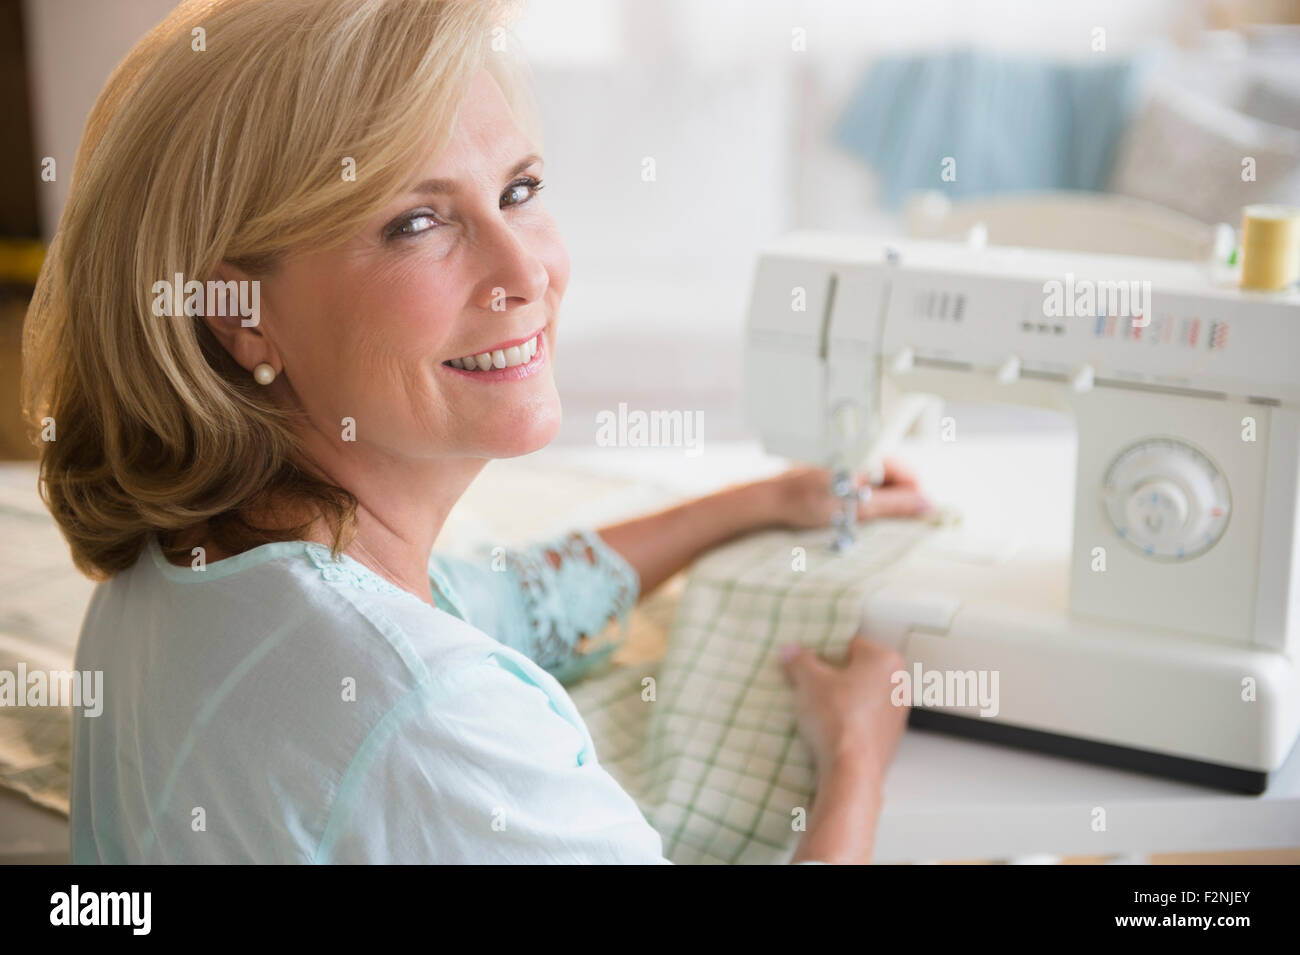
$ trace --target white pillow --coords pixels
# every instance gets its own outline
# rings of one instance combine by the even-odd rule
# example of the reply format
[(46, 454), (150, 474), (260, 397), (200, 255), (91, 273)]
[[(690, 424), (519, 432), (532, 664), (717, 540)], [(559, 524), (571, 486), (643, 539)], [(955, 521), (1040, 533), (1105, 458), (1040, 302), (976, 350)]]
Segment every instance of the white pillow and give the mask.
[(1244, 93), (1240, 109), (1246, 114), (1269, 123), (1293, 129), (1300, 130), (1300, 88), (1267, 79), (1256, 79)]
[[(1144, 108), (1132, 122), (1119, 147), (1109, 186), (1110, 191), (1151, 201), (1188, 214), (1207, 223), (1226, 222), (1239, 227), (1242, 207), (1256, 203), (1300, 204), (1300, 131), (1267, 123), (1226, 106), (1164, 86), (1154, 91)], [(1246, 159), (1253, 159), (1253, 181), (1243, 178)]]

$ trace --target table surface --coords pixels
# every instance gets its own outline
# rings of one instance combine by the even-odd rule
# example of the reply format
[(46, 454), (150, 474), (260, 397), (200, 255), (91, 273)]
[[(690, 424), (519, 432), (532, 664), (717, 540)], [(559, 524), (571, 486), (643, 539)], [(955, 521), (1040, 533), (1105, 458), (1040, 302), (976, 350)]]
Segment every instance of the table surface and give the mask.
[[(1033, 855), (1117, 855), (1300, 847), (1300, 750), (1294, 751), (1264, 795), (1243, 796), (927, 731), (908, 730), (888, 776), (875, 856), (878, 862), (1003, 859)], [(1060, 508), (1052, 494), (1070, 493), (1072, 473), (1065, 487), (1036, 468), (1071, 469), (1073, 460), (1072, 435), (1047, 433), (1011, 438), (967, 438), (961, 445), (972, 467), (952, 467), (954, 449), (904, 445), (898, 456), (919, 468), (925, 488), (940, 502), (970, 502), (970, 476), (980, 465), (995, 461), (1000, 472), (998, 494), (1031, 514), (1037, 506)], [(494, 463), (504, 482), (517, 467), (523, 475), (533, 459), (577, 464), (599, 473), (651, 478), (684, 494), (704, 493), (725, 483), (780, 470), (781, 464), (750, 444), (712, 445), (697, 459), (669, 449), (547, 449), (535, 456)], [(11, 792), (0, 791), (0, 861), (56, 861), (67, 856), (67, 820)], [(1068, 531), (1070, 515), (1053, 511), (1051, 527)], [(999, 519), (995, 507), (972, 521)]]
[(1264, 795), (1244, 796), (986, 743), (912, 729), (907, 732), (886, 781), (883, 808), (876, 844), (876, 860), (881, 862), (999, 859), (1028, 855), (1148, 855), (1153, 853), (1288, 848), (1300, 846), (1300, 749), (1294, 750)]

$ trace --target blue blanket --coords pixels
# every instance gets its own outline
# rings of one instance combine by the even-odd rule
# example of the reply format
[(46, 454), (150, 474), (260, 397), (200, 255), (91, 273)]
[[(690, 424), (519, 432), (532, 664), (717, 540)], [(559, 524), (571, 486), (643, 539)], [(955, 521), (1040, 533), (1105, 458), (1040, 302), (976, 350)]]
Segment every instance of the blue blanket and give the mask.
[[(892, 209), (913, 190), (937, 189), (954, 198), (1005, 192), (1059, 189), (1102, 190), (1132, 106), (1138, 71), (1133, 60), (1107, 60), (1080, 65), (1009, 58), (970, 50), (957, 50), (943, 53), (878, 59), (869, 69), (832, 132), (837, 143), (869, 164), (879, 176), (881, 204)], [(948, 181), (942, 176), (946, 164), (954, 178)]]

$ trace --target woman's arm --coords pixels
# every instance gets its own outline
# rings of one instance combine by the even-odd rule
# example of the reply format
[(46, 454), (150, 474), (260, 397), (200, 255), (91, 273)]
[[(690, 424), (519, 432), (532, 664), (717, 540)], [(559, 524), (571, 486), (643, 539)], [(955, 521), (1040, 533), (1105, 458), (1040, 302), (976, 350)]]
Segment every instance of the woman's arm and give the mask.
[(832, 764), (819, 779), (808, 820), (807, 829), (792, 859), (792, 863), (811, 861), (833, 864), (869, 864), (872, 858), (875, 834), (882, 801), (881, 792), (883, 768), (871, 764), (870, 760), (855, 754), (849, 754)]
[(835, 666), (808, 649), (792, 643), (780, 652), (785, 674), (793, 689), (799, 733), (812, 749), (819, 780), (807, 822), (807, 829), (792, 860), (831, 863), (865, 864), (871, 861), (882, 800), (883, 781), (907, 724), (910, 707), (895, 704), (893, 674), (904, 667), (904, 659), (897, 651), (880, 646), (858, 634), (850, 642), (844, 666)]
[[(599, 536), (638, 572), (641, 582), (639, 600), (704, 553), (738, 536), (770, 527), (828, 528), (837, 505), (831, 493), (831, 473), (823, 468), (799, 467), (763, 480), (733, 486), (653, 514), (598, 529)], [(930, 505), (918, 487), (915, 475), (893, 460), (884, 461), (884, 481), (858, 509), (858, 521), (878, 517), (911, 516), (925, 511)], [(859, 476), (859, 487), (866, 482)]]
[(761, 481), (731, 487), (651, 514), (596, 530), (601, 538), (637, 571), (641, 582), (638, 600), (644, 598), (667, 579), (705, 552), (733, 538), (758, 529), (779, 524), (776, 490), (769, 482)]

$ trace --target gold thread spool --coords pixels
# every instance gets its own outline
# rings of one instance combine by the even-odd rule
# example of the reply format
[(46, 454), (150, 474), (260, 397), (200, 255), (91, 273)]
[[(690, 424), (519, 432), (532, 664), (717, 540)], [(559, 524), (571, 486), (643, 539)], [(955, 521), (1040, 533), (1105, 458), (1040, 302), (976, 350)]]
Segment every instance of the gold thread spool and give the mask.
[(1300, 280), (1300, 208), (1277, 205), (1253, 205), (1243, 208), (1243, 222), (1241, 287), (1246, 289), (1265, 290), (1283, 290)]

